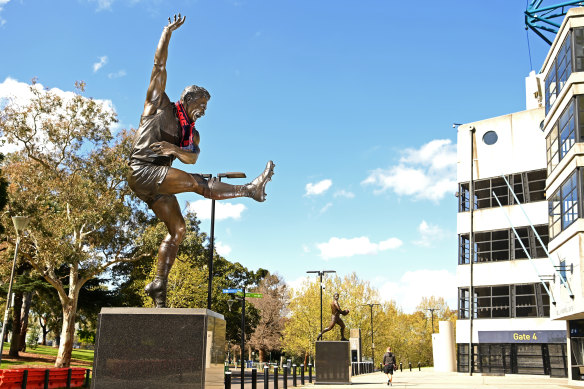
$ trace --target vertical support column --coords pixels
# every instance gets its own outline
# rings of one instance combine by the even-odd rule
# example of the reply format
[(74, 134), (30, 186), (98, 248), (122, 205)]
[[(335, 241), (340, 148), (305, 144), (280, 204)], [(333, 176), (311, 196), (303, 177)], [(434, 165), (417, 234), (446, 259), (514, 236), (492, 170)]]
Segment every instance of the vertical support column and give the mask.
[(264, 367), (264, 389), (269, 389), (269, 367), (270, 366), (266, 365)]
[(297, 385), (297, 368), (296, 364), (293, 364), (292, 367), (293, 385), (293, 387), (296, 387)]
[(278, 378), (278, 373), (279, 369), (278, 366), (274, 366), (274, 386), (273, 384), (274, 389), (278, 389), (278, 383), (279, 379)]
[(232, 374), (229, 370), (228, 372), (225, 372), (224, 382), (225, 386), (225, 389), (231, 389), (231, 382)]
[(288, 365), (286, 364), (284, 364), (283, 369), (283, 389), (287, 389), (288, 371)]
[(312, 367), (313, 367), (311, 363), (308, 364), (309, 378), (309, 383), (312, 383), (313, 382), (312, 377)]
[(300, 365), (301, 371), (301, 385), (304, 386), (305, 384), (305, 373), (304, 366), (305, 368), (304, 364), (302, 364)]
[(252, 389), (257, 389), (257, 370), (256, 368), (252, 368)]

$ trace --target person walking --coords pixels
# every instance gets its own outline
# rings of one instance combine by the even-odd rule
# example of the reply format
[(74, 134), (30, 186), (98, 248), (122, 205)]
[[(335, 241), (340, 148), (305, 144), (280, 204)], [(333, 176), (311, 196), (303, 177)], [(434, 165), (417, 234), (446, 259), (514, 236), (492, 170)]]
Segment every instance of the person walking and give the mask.
[(383, 370), (387, 377), (388, 378), (387, 385), (390, 386), (392, 385), (392, 379), (393, 373), (396, 368), (396, 360), (395, 356), (391, 351), (391, 347), (387, 347), (386, 352), (383, 357), (383, 364), (384, 368)]

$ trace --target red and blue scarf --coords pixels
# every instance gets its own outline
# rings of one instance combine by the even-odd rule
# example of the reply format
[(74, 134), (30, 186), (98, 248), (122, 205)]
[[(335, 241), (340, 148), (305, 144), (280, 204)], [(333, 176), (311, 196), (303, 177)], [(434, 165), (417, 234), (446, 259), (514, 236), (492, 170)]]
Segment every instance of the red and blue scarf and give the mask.
[(179, 121), (182, 131), (182, 138), (180, 142), (180, 147), (185, 150), (194, 151), (197, 147), (195, 143), (193, 138), (195, 130), (194, 122), (191, 123), (183, 106), (181, 102), (176, 102), (175, 104)]

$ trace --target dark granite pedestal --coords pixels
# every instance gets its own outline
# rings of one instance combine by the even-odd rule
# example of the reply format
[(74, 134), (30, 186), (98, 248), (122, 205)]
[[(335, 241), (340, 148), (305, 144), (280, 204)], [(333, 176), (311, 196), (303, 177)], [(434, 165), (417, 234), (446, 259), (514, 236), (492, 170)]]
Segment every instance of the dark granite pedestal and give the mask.
[(315, 384), (351, 384), (350, 365), (350, 343), (347, 341), (316, 341), (316, 348), (315, 364), (316, 376)]
[(207, 389), (223, 387), (223, 369), (226, 325), (223, 316), (207, 309), (137, 308), (103, 308), (99, 315), (92, 385), (92, 389), (135, 389), (182, 388)]

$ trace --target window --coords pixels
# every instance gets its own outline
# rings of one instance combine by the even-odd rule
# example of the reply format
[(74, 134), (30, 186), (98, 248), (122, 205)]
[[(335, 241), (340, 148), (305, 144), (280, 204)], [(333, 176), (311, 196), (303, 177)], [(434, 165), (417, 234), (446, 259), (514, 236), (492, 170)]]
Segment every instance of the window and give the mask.
[(546, 116), (555, 102), (559, 94), (565, 85), (569, 77), (572, 72), (571, 33), (569, 33), (562, 44), (558, 53), (545, 80), (545, 99), (546, 101), (545, 110)]
[(567, 154), (572, 148), (576, 142), (584, 142), (584, 96), (576, 96), (571, 100), (569, 104), (562, 113), (546, 138), (547, 164), (547, 170), (549, 175), (558, 164)]
[(468, 289), (460, 288), (459, 291), (459, 311), (458, 318), (461, 319), (468, 319), (469, 317), (469, 305), (470, 307), (469, 298), (469, 291)]
[[(531, 258), (542, 258), (547, 256), (544, 248), (539, 241), (541, 240), (546, 247), (549, 241), (548, 225), (537, 225), (535, 229), (540, 238), (540, 240), (530, 227), (516, 227), (517, 236), (512, 229), (489, 231), (475, 232), (474, 237), (474, 262), (488, 262), (521, 259), (527, 259), (528, 256), (521, 244), (522, 243)], [(459, 254), (458, 265), (469, 264), (470, 252), (470, 247), (469, 234), (459, 234)]]
[[(492, 286), (482, 286), (473, 288), (474, 313), (474, 318), (480, 319), (501, 318), (544, 317), (549, 317), (550, 313), (550, 301), (549, 296), (541, 283), (535, 284), (500, 285)], [(459, 312), (458, 319), (468, 319), (470, 315), (469, 306), (469, 288), (459, 288)]]
[[(506, 177), (509, 184), (513, 189), (512, 193), (502, 177), (497, 177), (481, 180), (474, 181), (475, 209), (480, 209), (498, 207), (497, 201), (493, 195), (494, 192), (502, 206), (516, 204), (517, 202), (514, 197), (513, 192), (516, 196), (520, 203), (532, 202), (545, 200), (545, 183), (547, 175), (545, 170), (539, 170), (519, 173), (507, 176)], [(461, 183), (459, 186), (459, 212), (470, 211), (470, 202), (469, 183)]]
[(498, 136), (496, 132), (494, 131), (487, 131), (483, 136), (483, 142), (487, 145), (492, 145), (496, 143), (498, 139)]
[(560, 187), (550, 198), (548, 202), (549, 221), (550, 231), (550, 239), (552, 239), (569, 226), (579, 217), (578, 180), (577, 169)]

